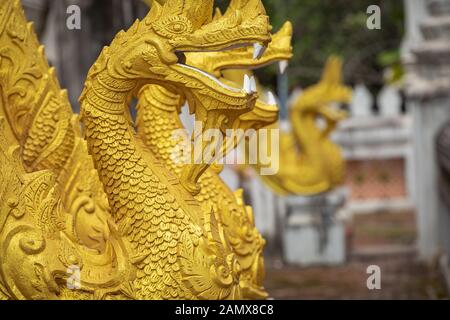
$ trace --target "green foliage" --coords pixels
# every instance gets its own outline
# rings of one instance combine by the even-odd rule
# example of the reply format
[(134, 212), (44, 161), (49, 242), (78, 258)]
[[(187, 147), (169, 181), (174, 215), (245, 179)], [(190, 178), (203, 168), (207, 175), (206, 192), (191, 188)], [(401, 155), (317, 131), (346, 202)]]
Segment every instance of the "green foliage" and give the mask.
[[(290, 63), (289, 74), (291, 88), (298, 85), (305, 86), (313, 83), (318, 80), (327, 57), (332, 54), (337, 54), (343, 56), (345, 60), (344, 73), (347, 82), (352, 83), (363, 82), (371, 86), (377, 87), (382, 85), (384, 68), (391, 66), (398, 69), (399, 55), (399, 48), (403, 35), (403, 1), (398, 0), (263, 0), (275, 32), (288, 19), (294, 24), (294, 34), (293, 43), (295, 56)], [(366, 12), (369, 5), (379, 5), (381, 9), (381, 30), (369, 30), (366, 25), (368, 16)], [(276, 68), (271, 67), (258, 71), (260, 79), (265, 79), (267, 85), (276, 85)], [(217, 4), (224, 10), (229, 1), (223, 0), (216, 0)]]

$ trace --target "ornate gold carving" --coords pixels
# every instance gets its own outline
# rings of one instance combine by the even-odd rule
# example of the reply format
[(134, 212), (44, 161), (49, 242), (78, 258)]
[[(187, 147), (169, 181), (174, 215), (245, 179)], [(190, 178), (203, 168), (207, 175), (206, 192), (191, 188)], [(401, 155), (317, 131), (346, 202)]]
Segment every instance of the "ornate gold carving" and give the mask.
[[(233, 89), (201, 71), (184, 64), (179, 55), (184, 51), (215, 51), (256, 42), (263, 47), (270, 42), (268, 19), (260, 0), (233, 0), (225, 14), (212, 20), (212, 0), (169, 0), (163, 4), (155, 3), (146, 18), (137, 22), (127, 31), (120, 32), (109, 46), (104, 49), (89, 73), (81, 99), (84, 133), (80, 132), (77, 114), (73, 115), (65, 92), (61, 91), (53, 70), (48, 65), (30, 24), (26, 21), (18, 0), (0, 3), (0, 50), (0, 115), (4, 127), (0, 132), (0, 162), (2, 177), (0, 184), (0, 297), (11, 299), (217, 299), (262, 298), (266, 295), (261, 285), (263, 269), (261, 253), (264, 241), (254, 227), (251, 210), (243, 204), (241, 194), (226, 196), (221, 204), (199, 200), (203, 192), (199, 181), (208, 170), (209, 164), (192, 164), (179, 169), (180, 178), (164, 160), (164, 153), (147, 147), (140, 137), (135, 135), (127, 110), (130, 99), (150, 84), (174, 91), (188, 101), (193, 111), (204, 124), (204, 129), (233, 127), (241, 115), (253, 109), (258, 95), (239, 89)], [(74, 275), (67, 270), (79, 270), (78, 288), (68, 286)], [(163, 135), (171, 133), (159, 120), (155, 129)], [(231, 232), (232, 226), (241, 226)]]
[[(228, 238), (242, 268), (242, 277), (245, 281), (243, 286), (245, 298), (261, 298), (267, 296), (263, 289), (264, 269), (262, 253), (265, 242), (255, 227), (251, 207), (244, 205), (242, 190), (233, 193), (223, 182), (215, 168), (207, 168), (199, 180), (200, 192), (195, 195), (195, 199), (202, 204), (212, 207), (219, 215), (224, 224), (224, 232)], [(184, 164), (174, 162), (171, 155), (178, 142), (170, 133), (183, 128), (178, 114), (184, 102), (181, 96), (157, 85), (148, 85), (141, 90), (139, 96), (137, 124), (139, 135), (158, 157), (181, 178)], [(289, 60), (292, 55), (292, 49), (290, 44), (292, 29), (290, 23), (286, 23), (284, 27), (272, 37), (272, 41), (263, 56), (259, 59), (254, 59), (253, 52), (254, 47), (237, 49), (229, 51), (186, 54), (186, 63), (220, 77), (223, 70), (230, 68), (257, 68), (281, 60)], [(254, 109), (237, 118), (233, 127), (258, 129), (277, 120), (278, 110), (276, 106), (257, 100)], [(232, 86), (236, 86), (235, 81), (219, 78)], [(244, 74), (240, 74), (240, 78), (236, 82), (242, 81)], [(226, 146), (229, 150), (234, 146)], [(243, 87), (238, 82), (237, 87)]]

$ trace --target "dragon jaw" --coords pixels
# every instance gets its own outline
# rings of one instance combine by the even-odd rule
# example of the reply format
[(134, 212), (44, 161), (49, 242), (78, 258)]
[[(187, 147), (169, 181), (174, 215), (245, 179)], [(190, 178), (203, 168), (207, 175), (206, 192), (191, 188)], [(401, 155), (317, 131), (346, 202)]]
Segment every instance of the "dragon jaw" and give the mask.
[[(272, 35), (272, 41), (266, 49), (262, 49), (257, 45), (250, 47), (245, 47), (229, 51), (198, 53), (189, 53), (186, 58), (189, 63), (209, 72), (217, 77), (221, 77), (221, 81), (232, 86), (241, 86), (246, 74), (252, 76), (249, 70), (258, 69), (275, 63), (286, 64), (288, 60), (292, 58), (293, 54), (293, 49), (291, 45), (293, 30), (291, 22), (286, 22), (278, 32)], [(275, 97), (272, 93), (261, 95), (261, 90), (257, 90), (260, 95), (253, 109), (241, 115), (233, 126), (245, 129), (258, 129), (274, 123), (278, 118), (278, 109)], [(261, 56), (261, 50), (265, 51)], [(221, 16), (219, 12), (216, 16)]]

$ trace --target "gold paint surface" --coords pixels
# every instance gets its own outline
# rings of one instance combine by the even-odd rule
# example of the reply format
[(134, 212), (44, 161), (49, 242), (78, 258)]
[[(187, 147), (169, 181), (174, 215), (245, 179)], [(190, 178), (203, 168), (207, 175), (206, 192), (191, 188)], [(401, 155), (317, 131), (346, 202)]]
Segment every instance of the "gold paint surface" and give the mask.
[[(229, 88), (200, 72), (183, 64), (179, 59), (179, 52), (218, 51), (250, 43), (268, 44), (271, 40), (268, 18), (260, 0), (232, 0), (228, 10), (212, 19), (213, 0), (173, 0), (154, 2), (147, 16), (116, 36), (109, 47), (105, 47), (90, 71), (81, 98), (81, 116), (73, 114), (65, 91), (60, 88), (53, 69), (49, 66), (31, 25), (26, 21), (19, 0), (0, 2), (0, 224), (0, 299), (254, 299), (268, 296), (262, 285), (264, 274), (262, 252), (265, 242), (254, 226), (252, 209), (244, 204), (241, 191), (232, 193), (220, 179), (214, 166), (193, 164), (177, 167), (167, 159), (171, 130), (179, 124), (173, 115), (181, 101), (187, 100), (197, 118), (208, 128), (231, 128), (240, 122), (239, 118), (255, 109), (257, 94)], [(138, 127), (143, 126), (136, 135), (128, 114), (128, 104), (134, 95), (140, 99)], [(145, 126), (147, 122), (153, 123), (150, 129)]]

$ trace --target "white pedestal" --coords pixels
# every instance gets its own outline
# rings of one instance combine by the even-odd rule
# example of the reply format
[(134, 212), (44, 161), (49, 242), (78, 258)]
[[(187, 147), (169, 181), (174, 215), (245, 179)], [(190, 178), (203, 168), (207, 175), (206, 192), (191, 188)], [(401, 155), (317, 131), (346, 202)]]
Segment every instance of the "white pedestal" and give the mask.
[(283, 231), (283, 246), (284, 258), (286, 263), (304, 266), (319, 265), (335, 265), (344, 263), (346, 258), (345, 219), (338, 213), (340, 208), (344, 202), (345, 198), (345, 194), (330, 194), (311, 198), (299, 197), (289, 197), (282, 200), (286, 208), (286, 213)]

